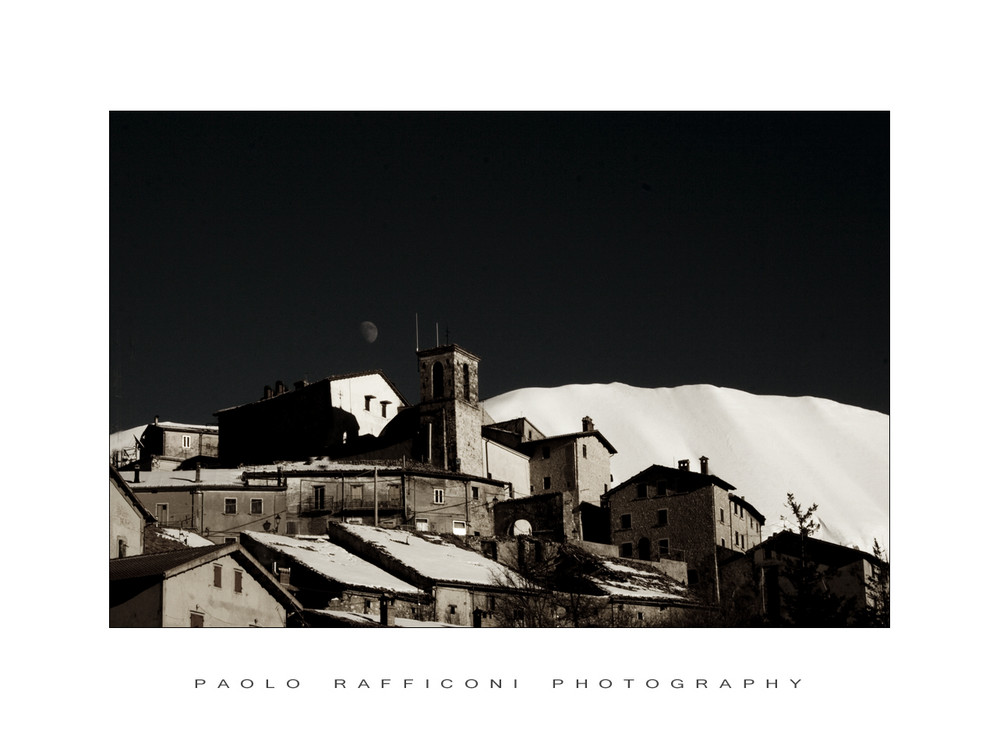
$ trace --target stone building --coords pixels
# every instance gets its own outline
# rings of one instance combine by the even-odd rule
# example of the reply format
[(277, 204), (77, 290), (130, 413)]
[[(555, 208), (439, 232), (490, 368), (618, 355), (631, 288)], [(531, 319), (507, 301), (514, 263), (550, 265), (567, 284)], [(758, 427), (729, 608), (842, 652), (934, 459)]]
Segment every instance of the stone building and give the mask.
[(218, 456), (218, 426), (168, 422), (161, 422), (155, 416), (154, 423), (113, 434), (110, 439), (111, 465), (120, 470), (131, 470), (137, 465), (143, 470), (162, 469), (171, 471), (188, 460), (214, 461)]
[(747, 501), (733, 493), (735, 487), (708, 472), (708, 458), (702, 457), (701, 472), (690, 471), (689, 461), (680, 461), (678, 469), (654, 464), (608, 492), (605, 497), (611, 528), (611, 542), (618, 547), (621, 556), (643, 560), (665, 559), (683, 561), (688, 565), (688, 585), (717, 603), (719, 599), (719, 557), (729, 551), (744, 552), (760, 543), (764, 517)]
[(426, 620), (433, 611), (429, 593), (354, 555), (325, 536), (292, 537), (265, 533), (242, 533), (240, 542), (259, 562), (276, 574), (306, 609), (330, 610), (365, 615), (378, 615), (385, 619), (385, 624), (393, 625), (395, 616), (416, 620)]
[[(742, 595), (745, 602), (752, 604), (754, 613), (771, 625), (790, 625), (803, 624), (807, 627), (848, 627), (863, 620), (864, 609), (875, 606), (871, 586), (886, 564), (872, 554), (853, 548), (811, 537), (804, 538), (797, 532), (783, 529), (739, 556), (731, 558), (721, 566), (721, 577), (729, 592)], [(806, 596), (799, 593), (800, 570), (804, 558), (810, 569), (809, 587), (813, 593)]]
[(155, 518), (141, 502), (114, 467), (110, 467), (110, 498), (109, 507), (110, 525), (109, 529), (110, 541), (110, 558), (119, 558), (131, 555), (141, 555), (144, 551), (144, 538), (147, 525), (155, 523)]
[(161, 526), (190, 530), (216, 543), (237, 542), (241, 531), (278, 531), (286, 512), (288, 484), (276, 467), (267, 478), (249, 478), (243, 469), (196, 469), (192, 471), (135, 471), (130, 486), (138, 499), (153, 515)]
[(219, 456), (221, 465), (264, 464), (287, 460), (302, 460), (315, 456), (344, 456), (368, 446), (407, 403), (381, 370), (327, 377), (314, 383), (299, 381), (290, 390), (280, 381), (265, 387), (263, 397), (258, 401), (217, 411), (219, 435)]
[(110, 627), (283, 627), (295, 623), (302, 607), (245, 549), (236, 543), (183, 549), (161, 553), (110, 560)]
[(538, 591), (537, 587), (512, 570), (474, 550), (459, 545), (453, 538), (427, 533), (418, 533), (359, 525), (331, 523), (329, 531), (330, 540), (348, 551), (400, 579), (422, 589), (430, 595), (433, 608), (430, 620), (457, 626), (488, 627), (499, 625), (496, 614), (503, 601), (517, 595)]

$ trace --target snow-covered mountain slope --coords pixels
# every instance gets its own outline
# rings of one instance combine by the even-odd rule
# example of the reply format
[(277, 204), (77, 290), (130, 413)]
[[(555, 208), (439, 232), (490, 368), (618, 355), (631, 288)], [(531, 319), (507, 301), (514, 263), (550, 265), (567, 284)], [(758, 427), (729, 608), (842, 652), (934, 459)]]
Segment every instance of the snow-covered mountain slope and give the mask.
[(889, 415), (812, 397), (759, 396), (736, 390), (705, 385), (650, 389), (612, 383), (515, 390), (485, 401), (484, 406), (496, 422), (524, 416), (548, 436), (578, 431), (583, 417), (589, 415), (619, 453), (611, 458), (614, 481), (619, 484), (653, 463), (674, 467), (680, 459), (690, 459), (692, 470), (698, 470), (700, 456), (709, 457), (709, 471), (729, 483), (766, 517), (765, 537), (794, 520), (786, 504), (788, 491), (804, 506), (818, 503), (819, 538), (871, 551), (874, 537), (888, 553), (889, 465)]

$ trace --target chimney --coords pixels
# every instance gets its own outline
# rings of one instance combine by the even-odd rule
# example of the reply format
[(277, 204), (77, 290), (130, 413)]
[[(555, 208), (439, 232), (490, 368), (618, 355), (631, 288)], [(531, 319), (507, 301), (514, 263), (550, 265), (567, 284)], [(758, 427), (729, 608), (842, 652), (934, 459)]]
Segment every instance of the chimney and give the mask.
[(197, 461), (195, 468), (195, 482), (201, 482), (201, 463)]
[(137, 462), (134, 467), (134, 474), (133, 483), (140, 483), (140, 466)]
[(379, 605), (380, 625), (387, 627), (393, 627), (395, 623), (394, 606), (394, 600), (390, 594), (382, 594), (379, 599)]
[(306, 381), (304, 380), (299, 380), (294, 382), (294, 386), (295, 390), (299, 390), (303, 389), (306, 385)]
[(709, 471), (708, 470), (708, 457), (702, 455), (699, 460), (700, 460), (701, 472), (703, 474), (708, 475)]
[(589, 416), (585, 416), (582, 420), (582, 430), (585, 432), (594, 431), (595, 428), (592, 420)]
[(280, 379), (275, 382), (275, 390), (274, 392), (275, 396), (283, 394), (286, 390), (284, 384)]
[(679, 470), (685, 471), (689, 471), (690, 462), (687, 458), (682, 460), (678, 461), (678, 466)]
[(270, 385), (265, 385), (264, 390), (264, 394), (263, 398), (268, 399), (273, 398), (274, 394), (273, 390)]
[(154, 417), (154, 423), (153, 421), (154, 426), (158, 425), (159, 417), (160, 416), (156, 415)]

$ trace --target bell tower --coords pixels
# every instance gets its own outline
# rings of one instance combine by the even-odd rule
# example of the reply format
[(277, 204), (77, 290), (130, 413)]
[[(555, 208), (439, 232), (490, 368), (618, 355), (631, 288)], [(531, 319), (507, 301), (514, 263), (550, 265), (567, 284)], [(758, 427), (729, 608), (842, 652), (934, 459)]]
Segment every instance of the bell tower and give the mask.
[(478, 382), (479, 357), (454, 344), (417, 351), (420, 386), (420, 430), (417, 455), (433, 465), (447, 470), (482, 476), (484, 472), (482, 453), (482, 434), (483, 414), (479, 403)]

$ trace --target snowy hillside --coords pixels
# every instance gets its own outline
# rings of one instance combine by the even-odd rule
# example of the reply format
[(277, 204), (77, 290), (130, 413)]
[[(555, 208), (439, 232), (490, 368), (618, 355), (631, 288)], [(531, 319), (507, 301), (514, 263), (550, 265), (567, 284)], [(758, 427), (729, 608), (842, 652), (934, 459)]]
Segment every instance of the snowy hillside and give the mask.
[(709, 471), (729, 483), (766, 517), (765, 537), (780, 529), (793, 516), (785, 504), (788, 491), (802, 504), (818, 503), (817, 518), (822, 527), (817, 537), (871, 551), (874, 537), (888, 552), (889, 462), (889, 417), (885, 414), (812, 397), (758, 396), (741, 391), (705, 385), (650, 389), (612, 383), (515, 390), (483, 402), (496, 422), (524, 416), (548, 436), (581, 430), (581, 418), (589, 415), (619, 453), (611, 458), (614, 481), (619, 484), (653, 463), (674, 467), (679, 459), (690, 459), (692, 470), (698, 470), (700, 455), (709, 457)]

